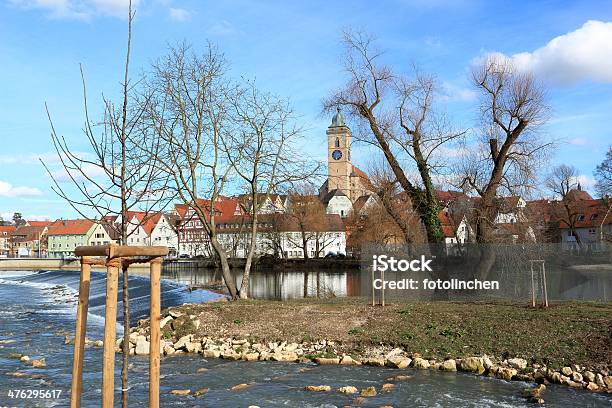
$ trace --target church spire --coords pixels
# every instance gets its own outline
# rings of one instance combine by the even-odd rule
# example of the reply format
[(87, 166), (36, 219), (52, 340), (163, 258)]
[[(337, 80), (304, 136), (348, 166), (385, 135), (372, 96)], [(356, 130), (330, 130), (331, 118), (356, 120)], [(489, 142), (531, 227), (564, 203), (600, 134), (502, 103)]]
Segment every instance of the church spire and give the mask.
[(340, 106), (337, 106), (337, 111), (335, 115), (333, 116), (331, 124), (329, 127), (331, 128), (336, 127), (345, 127), (346, 125), (344, 117), (341, 111), (341, 110)]

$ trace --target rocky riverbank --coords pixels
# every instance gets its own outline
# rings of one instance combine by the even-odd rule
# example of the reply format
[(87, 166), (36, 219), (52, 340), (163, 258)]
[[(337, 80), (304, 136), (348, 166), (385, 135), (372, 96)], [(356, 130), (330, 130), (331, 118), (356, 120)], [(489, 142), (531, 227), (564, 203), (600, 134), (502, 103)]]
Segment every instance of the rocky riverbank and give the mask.
[[(545, 364), (535, 357), (528, 358), (520, 347), (500, 354), (491, 353), (486, 338), (467, 339), (470, 335), (467, 330), (461, 335), (462, 341), (454, 345), (467, 350), (463, 353), (443, 347), (433, 341), (441, 337), (446, 340), (446, 320), (442, 314), (433, 314), (437, 329), (429, 348), (425, 346), (418, 350), (408, 344), (396, 344), (394, 333), (398, 327), (388, 327), (387, 342), (376, 333), (373, 338), (363, 338), (372, 329), (367, 320), (389, 314), (394, 318), (396, 313), (405, 318), (406, 305), (386, 308), (373, 308), (348, 301), (335, 304), (308, 302), (234, 302), (198, 305), (186, 305), (163, 311), (160, 325), (162, 332), (161, 351), (165, 356), (186, 353), (198, 353), (207, 358), (252, 361), (277, 361), (343, 365), (363, 365), (450, 371), (461, 371), (486, 376), (544, 384), (554, 383), (595, 392), (612, 392), (612, 378), (608, 360), (584, 364), (584, 358), (570, 364), (568, 355)], [(130, 332), (130, 353), (138, 355), (149, 354), (149, 321), (143, 320)], [(466, 306), (478, 315), (478, 308), (495, 309), (494, 305), (483, 305), (446, 304), (445, 308), (461, 309)], [(526, 396), (536, 402), (542, 402), (543, 386), (526, 391)], [(542, 350), (545, 339), (539, 344), (526, 333), (533, 349)], [(493, 334), (502, 345), (509, 333), (499, 332)], [(290, 330), (294, 325), (282, 326), (280, 321), (298, 323), (301, 331)], [(276, 314), (276, 321), (268, 320), (262, 309)], [(363, 316), (362, 308), (373, 309), (375, 316)], [(560, 318), (548, 324), (563, 326), (567, 320)], [(316, 330), (320, 326), (329, 328), (327, 337)], [(310, 327), (300, 319), (303, 313), (310, 317)], [(326, 391), (327, 386), (314, 385), (312, 391)], [(361, 325), (348, 330), (354, 323), (354, 319), (361, 321)], [(412, 319), (412, 328), (421, 324), (419, 319)], [(349, 323), (338, 330), (339, 320)], [(593, 339), (594, 333), (583, 333), (584, 337)], [(478, 348), (482, 353), (467, 354)], [(500, 325), (510, 326), (509, 322), (500, 321)], [(117, 340), (117, 350), (120, 351), (121, 340)], [(573, 328), (579, 327), (573, 316)], [(345, 337), (338, 334), (346, 329)], [(502, 310), (509, 305), (498, 305)], [(558, 361), (569, 362), (559, 366)], [(264, 329), (268, 335), (261, 336)], [(471, 347), (461, 346), (467, 342)], [(518, 333), (510, 333), (511, 338)], [(611, 347), (606, 342), (603, 347)]]

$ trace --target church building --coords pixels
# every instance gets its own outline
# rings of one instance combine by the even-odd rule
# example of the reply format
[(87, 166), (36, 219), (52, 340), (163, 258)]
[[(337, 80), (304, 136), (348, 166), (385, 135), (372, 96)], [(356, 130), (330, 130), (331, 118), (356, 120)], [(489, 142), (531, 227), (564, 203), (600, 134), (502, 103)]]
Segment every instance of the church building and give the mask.
[(344, 218), (352, 211), (354, 203), (361, 197), (372, 194), (368, 188), (370, 183), (366, 174), (351, 163), (351, 142), (352, 136), (339, 107), (327, 130), (328, 148), (328, 177), (319, 190), (319, 197), (326, 206), (328, 214), (337, 214)]

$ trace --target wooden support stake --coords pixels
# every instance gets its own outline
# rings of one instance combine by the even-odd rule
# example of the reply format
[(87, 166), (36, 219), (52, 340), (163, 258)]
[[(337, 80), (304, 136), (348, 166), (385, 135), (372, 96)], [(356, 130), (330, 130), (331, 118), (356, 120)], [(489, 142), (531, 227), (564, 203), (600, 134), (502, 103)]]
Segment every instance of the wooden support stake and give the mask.
[[(118, 292), (118, 271), (122, 261), (119, 259), (107, 262), (106, 292), (106, 303), (104, 337), (102, 392), (102, 408), (113, 408), (114, 404), (114, 373), (115, 353), (116, 331), (117, 298)], [(123, 330), (129, 330), (128, 326)]]
[(82, 380), (83, 361), (87, 322), (88, 306), (90, 287), (91, 264), (89, 263), (90, 259), (84, 256), (81, 261), (80, 281), (74, 344), (74, 355), (72, 373), (71, 393), (70, 404), (71, 408), (79, 408), (81, 404)]
[(547, 293), (546, 278), (545, 263), (546, 262), (542, 261), (542, 273), (543, 277), (542, 278), (543, 282), (544, 298), (544, 304), (547, 309), (548, 306), (548, 300)]
[(534, 308), (536, 307), (536, 303), (535, 286), (534, 278), (533, 261), (530, 261), (531, 277), (531, 282), (532, 302), (532, 307)]
[(150, 261), (150, 345), (149, 362), (150, 366), (149, 381), (149, 408), (159, 408), (159, 389), (160, 367), (160, 290), (161, 258), (156, 258)]

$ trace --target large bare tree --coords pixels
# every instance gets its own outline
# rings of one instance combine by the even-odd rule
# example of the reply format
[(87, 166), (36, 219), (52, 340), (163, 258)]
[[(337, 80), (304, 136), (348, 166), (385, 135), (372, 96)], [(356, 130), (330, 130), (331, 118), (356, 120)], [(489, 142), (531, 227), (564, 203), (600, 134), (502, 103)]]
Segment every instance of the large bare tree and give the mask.
[(323, 104), (327, 111), (341, 105), (357, 125), (359, 132), (356, 139), (370, 143), (381, 150), (398, 184), (410, 199), (425, 228), (428, 241), (434, 243), (444, 241), (439, 219), (439, 205), (435, 192), (433, 177), (443, 166), (441, 155), (436, 155), (439, 148), (455, 141), (462, 136), (464, 132), (454, 130), (446, 118), (437, 111), (435, 104), (437, 85), (434, 78), (416, 71), (411, 78), (396, 73), (382, 62), (381, 53), (374, 45), (372, 37), (366, 33), (346, 31), (344, 35), (345, 54), (344, 67), (348, 77), (347, 84), (332, 94)]
[(295, 125), (295, 116), (289, 102), (270, 94), (260, 91), (252, 81), (247, 81), (229, 96), (231, 127), (226, 138), (222, 138), (227, 157), (247, 192), (246, 210), (249, 216), (249, 225), (246, 260), (239, 295), (243, 299), (248, 298), (250, 273), (258, 242), (259, 214), (273, 193), (289, 189), (294, 183), (307, 179), (316, 173), (318, 167), (307, 160), (301, 159), (294, 145), (302, 137), (301, 129)]
[(462, 187), (466, 190), (475, 192), (481, 197), (476, 209), (476, 240), (481, 243), (493, 241), (494, 222), (497, 212), (496, 197), (502, 193), (506, 194), (525, 195), (536, 185), (537, 170), (553, 144), (540, 131), (547, 118), (548, 108), (546, 104), (544, 87), (532, 74), (520, 72), (507, 60), (492, 56), (473, 68), (472, 79), (474, 85), (480, 93), (481, 99), (480, 111), (481, 115), (480, 138), (466, 149), (466, 156), (462, 162), (459, 172), (462, 176)]
[(612, 146), (608, 148), (605, 158), (596, 168), (594, 172), (595, 177), (597, 182), (595, 187), (598, 193), (602, 197), (606, 197), (609, 199), (612, 194)]
[[(223, 55), (210, 43), (202, 53), (196, 53), (186, 44), (169, 47), (168, 54), (155, 64), (148, 86), (153, 96), (148, 115), (150, 125), (163, 141), (163, 151), (158, 162), (161, 169), (171, 180), (171, 192), (192, 210), (201, 222), (210, 245), (220, 263), (222, 274), (230, 296), (235, 299), (239, 296), (230, 269), (227, 251), (219, 240), (219, 233), (216, 220), (221, 212), (219, 206), (225, 192), (228, 188), (234, 169), (233, 162), (240, 162), (244, 155), (242, 145), (229, 152), (232, 108), (230, 101), (236, 90), (227, 76), (227, 65)], [(233, 160), (227, 159), (230, 154)]]
[[(128, 215), (132, 211), (144, 211), (147, 215), (139, 222), (146, 222), (156, 209), (162, 209), (167, 201), (164, 193), (165, 179), (156, 166), (158, 155), (160, 151), (160, 139), (143, 127), (142, 118), (151, 99), (148, 95), (140, 95), (137, 101), (133, 89), (140, 81), (131, 81), (129, 73), (132, 35), (132, 24), (135, 14), (130, 0), (128, 10), (128, 25), (126, 51), (120, 100), (116, 103), (110, 99), (103, 97), (103, 119), (94, 122), (90, 117), (86, 83), (82, 66), (81, 74), (85, 120), (82, 131), (89, 146), (88, 151), (81, 152), (71, 148), (67, 140), (56, 131), (50, 111), (47, 106), (47, 114), (51, 127), (51, 138), (62, 166), (59, 173), (40, 160), (55, 184), (51, 188), (72, 206), (74, 210), (84, 218), (103, 223), (114, 231), (122, 245), (127, 245), (129, 235), (135, 230)], [(122, 406), (126, 408), (128, 400), (128, 367), (130, 318), (129, 314), (128, 263), (122, 265), (122, 294), (124, 326), (122, 380)], [(70, 187), (62, 184), (61, 178), (68, 178)]]

